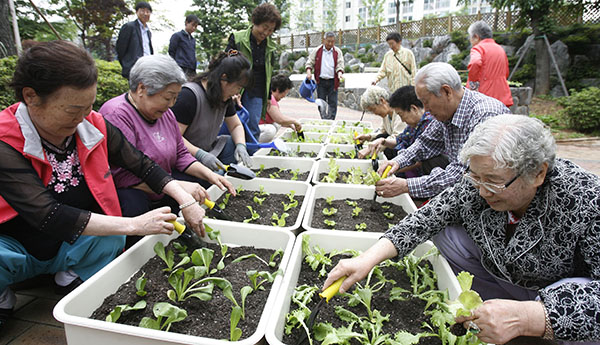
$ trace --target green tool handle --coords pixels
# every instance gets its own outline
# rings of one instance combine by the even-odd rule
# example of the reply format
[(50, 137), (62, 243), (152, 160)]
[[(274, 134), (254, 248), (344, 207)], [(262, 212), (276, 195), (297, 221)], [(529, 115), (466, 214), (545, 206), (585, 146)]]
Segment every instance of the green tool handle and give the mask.
[(319, 294), (320, 297), (325, 298), (327, 303), (335, 294), (337, 294), (342, 283), (347, 277), (343, 276), (330, 285), (329, 287)]

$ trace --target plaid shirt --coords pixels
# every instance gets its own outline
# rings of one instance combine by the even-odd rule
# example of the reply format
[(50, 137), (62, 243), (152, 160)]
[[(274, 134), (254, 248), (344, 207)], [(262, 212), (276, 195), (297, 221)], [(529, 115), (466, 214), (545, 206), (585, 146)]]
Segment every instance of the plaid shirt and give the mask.
[(409, 147), (413, 144), (417, 137), (421, 135), (429, 125), (435, 118), (428, 112), (424, 112), (416, 127), (414, 128), (407, 125), (404, 131), (397, 136), (396, 139), (397, 144), (395, 148), (398, 151), (405, 149)]
[(466, 165), (460, 163), (458, 155), (464, 143), (476, 125), (490, 117), (502, 114), (510, 114), (510, 110), (502, 103), (495, 99), (473, 91), (463, 88), (464, 94), (450, 122), (441, 122), (434, 119), (427, 128), (415, 141), (411, 146), (404, 150), (400, 151), (394, 159), (399, 164), (401, 168), (443, 154), (447, 155), (450, 162), (446, 169), (434, 168), (429, 175), (407, 179), (409, 194), (414, 197), (421, 198), (428, 198), (436, 195), (459, 180), (466, 169)]

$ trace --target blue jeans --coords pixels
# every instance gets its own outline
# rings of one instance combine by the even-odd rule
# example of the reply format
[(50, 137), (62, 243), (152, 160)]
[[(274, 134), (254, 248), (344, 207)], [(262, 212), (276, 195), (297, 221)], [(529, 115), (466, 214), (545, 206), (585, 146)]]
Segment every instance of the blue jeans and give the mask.
[(257, 97), (251, 96), (248, 92), (244, 92), (241, 100), (242, 104), (247, 110), (249, 114), (249, 118), (247, 124), (252, 134), (257, 141), (260, 136), (260, 132), (259, 123), (262, 115), (263, 101), (262, 97)]
[(0, 293), (6, 289), (11, 284), (23, 281), (41, 274), (53, 274), (60, 271), (72, 270), (79, 275), (82, 280), (86, 280), (114, 259), (122, 251), (125, 244), (125, 236), (80, 236), (73, 244), (63, 243), (55, 257), (49, 260), (41, 261), (29, 254), (20, 242), (9, 236), (0, 235)]
[(338, 94), (338, 90), (335, 89), (334, 79), (319, 79), (317, 86), (317, 97), (324, 100), (328, 103), (328, 113), (326, 118), (323, 119), (335, 120), (337, 112)]

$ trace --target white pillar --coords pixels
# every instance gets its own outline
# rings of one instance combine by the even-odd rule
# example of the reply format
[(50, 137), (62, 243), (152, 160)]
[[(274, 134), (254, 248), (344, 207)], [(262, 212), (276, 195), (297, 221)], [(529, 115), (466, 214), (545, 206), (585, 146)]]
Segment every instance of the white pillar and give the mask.
[(12, 18), (13, 29), (15, 42), (15, 45), (17, 49), (17, 53), (19, 56), (22, 50), (20, 35), (19, 31), (18, 24), (14, 2), (13, 0), (8, 0)]

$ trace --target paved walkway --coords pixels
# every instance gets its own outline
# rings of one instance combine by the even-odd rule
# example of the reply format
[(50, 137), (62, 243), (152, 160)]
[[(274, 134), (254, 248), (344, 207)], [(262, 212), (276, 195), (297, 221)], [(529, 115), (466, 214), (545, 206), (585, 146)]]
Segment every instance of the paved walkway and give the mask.
[[(27, 344), (44, 345), (62, 345), (67, 343), (62, 325), (52, 317), (52, 309), (61, 297), (54, 294), (51, 287), (52, 282), (50, 277), (41, 277), (16, 293), (18, 298), (13, 320), (9, 323), (0, 336), (0, 344), (23, 345)], [(600, 140), (580, 141), (558, 142), (558, 156), (569, 159), (587, 170), (600, 176)], [(302, 99), (286, 98), (279, 102), (283, 113), (299, 118), (320, 118), (315, 104)], [(361, 118), (362, 112), (340, 107), (336, 119), (356, 121)], [(372, 122), (376, 129), (381, 125), (381, 117), (365, 113), (363, 120)]]

